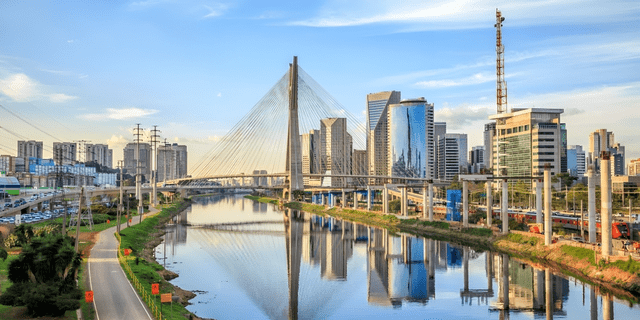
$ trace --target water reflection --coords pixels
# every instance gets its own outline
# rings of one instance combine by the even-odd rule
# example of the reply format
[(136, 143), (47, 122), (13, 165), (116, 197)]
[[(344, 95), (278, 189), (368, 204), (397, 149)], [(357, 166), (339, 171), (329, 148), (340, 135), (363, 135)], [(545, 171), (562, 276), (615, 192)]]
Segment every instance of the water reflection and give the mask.
[[(174, 281), (192, 281), (186, 284), (176, 283), (184, 288), (211, 291), (209, 295), (202, 292), (190, 308), (203, 317), (226, 318), (253, 318), (257, 317), (298, 319), (317, 318), (387, 318), (391, 317), (496, 319), (567, 318), (613, 319), (614, 305), (619, 319), (640, 316), (638, 307), (626, 307), (605, 294), (598, 300), (598, 290), (582, 284), (582, 293), (568, 280), (541, 266), (526, 264), (503, 254), (476, 251), (471, 248), (405, 234), (391, 234), (388, 230), (374, 228), (330, 217), (321, 217), (293, 210), (278, 213), (268, 204), (265, 209), (251, 201), (236, 198), (234, 215), (243, 224), (231, 230), (190, 229), (178, 223), (168, 226), (164, 244), (155, 249), (158, 260), (167, 255), (175, 262), (167, 267), (181, 275)], [(190, 261), (204, 258), (206, 272), (199, 272), (174, 261)], [(196, 219), (193, 212), (187, 212), (177, 218), (176, 222)], [(217, 206), (226, 206), (234, 202), (223, 198), (210, 202)], [(216, 284), (215, 279), (224, 279), (225, 274), (233, 281), (221, 287)], [(260, 224), (267, 218), (281, 221), (280, 225)], [(246, 225), (247, 215), (253, 215), (256, 225)], [(231, 218), (224, 216), (210, 220), (227, 223)], [(568, 295), (573, 289), (573, 301)]]

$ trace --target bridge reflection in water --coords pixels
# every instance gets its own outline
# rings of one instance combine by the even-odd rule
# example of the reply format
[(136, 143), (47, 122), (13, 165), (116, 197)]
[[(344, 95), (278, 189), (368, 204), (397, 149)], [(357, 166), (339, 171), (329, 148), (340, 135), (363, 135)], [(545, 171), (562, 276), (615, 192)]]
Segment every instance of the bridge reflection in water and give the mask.
[[(430, 301), (451, 300), (451, 289), (459, 290), (459, 306), (470, 308), (484, 306), (492, 318), (547, 317), (567, 317), (565, 305), (569, 295), (569, 281), (540, 267), (522, 263), (505, 255), (489, 252), (477, 252), (470, 248), (404, 234), (391, 234), (388, 230), (374, 228), (329, 217), (323, 217), (288, 209), (280, 217), (278, 223), (268, 223), (224, 222), (188, 227), (182, 224), (192, 220), (187, 211), (176, 218), (176, 223), (166, 228), (165, 243), (169, 249), (166, 254), (171, 255), (187, 241), (187, 233), (238, 286), (263, 316), (274, 319), (299, 319), (337, 317), (356, 299), (355, 293), (366, 292), (366, 304), (375, 309), (363, 312), (383, 313), (389, 309), (424, 307), (420, 314), (431, 316), (434, 311), (445, 317), (456, 315), (459, 310), (443, 313), (443, 309), (428, 309)], [(597, 291), (589, 288), (583, 295), (583, 305), (590, 304), (590, 319), (599, 319)], [(239, 206), (245, 199), (230, 197), (198, 201), (198, 206), (202, 203)], [(613, 301), (610, 296), (604, 295), (601, 304), (603, 319), (613, 319)], [(349, 262), (356, 256), (364, 256), (366, 277), (362, 277), (360, 269), (348, 270)], [(254, 220), (269, 220), (259, 217), (268, 210), (273, 215), (272, 206), (265, 210), (254, 202), (245, 202), (245, 208), (250, 204)], [(366, 278), (366, 291), (360, 291), (357, 286), (347, 285), (349, 277)], [(162, 244), (155, 250), (159, 261), (164, 256)], [(436, 287), (437, 275), (445, 281)], [(216, 295), (224, 295), (226, 288), (220, 288)], [(351, 317), (359, 311), (348, 311), (346, 317)], [(451, 272), (463, 275), (458, 278), (451, 278)], [(478, 277), (478, 270), (483, 270), (484, 277)], [(219, 313), (210, 317), (223, 318)], [(208, 276), (204, 267), (202, 277)], [(212, 288), (183, 288), (210, 290)], [(187, 273), (179, 277), (190, 277)]]

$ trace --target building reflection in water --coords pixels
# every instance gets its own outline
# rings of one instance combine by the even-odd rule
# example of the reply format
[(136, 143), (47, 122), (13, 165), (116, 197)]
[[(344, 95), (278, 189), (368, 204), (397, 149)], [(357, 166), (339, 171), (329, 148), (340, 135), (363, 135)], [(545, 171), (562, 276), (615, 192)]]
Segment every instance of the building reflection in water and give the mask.
[[(191, 211), (191, 206), (179, 214), (172, 219), (172, 223), (165, 225), (165, 233), (163, 236), (163, 242), (162, 255), (163, 265), (166, 267), (167, 254), (174, 255), (176, 254), (176, 248), (178, 245), (182, 245), (186, 244), (187, 240), (187, 232), (188, 228), (186, 224), (188, 220), (188, 215)], [(158, 250), (156, 249), (156, 257), (158, 254)]]
[[(507, 255), (489, 252), (477, 252), (468, 247), (454, 245), (441, 241), (416, 237), (404, 234), (390, 234), (388, 230), (369, 227), (331, 217), (321, 217), (293, 210), (286, 210), (283, 216), (286, 253), (288, 296), (288, 307), (283, 316), (290, 319), (309, 318), (311, 312), (317, 312), (319, 307), (309, 307), (310, 301), (298, 301), (300, 297), (309, 297), (309, 292), (299, 290), (312, 290), (308, 284), (301, 286), (301, 270), (319, 270), (318, 276), (322, 282), (343, 283), (349, 278), (348, 261), (354, 256), (354, 246), (366, 247), (367, 302), (372, 305), (400, 308), (406, 303), (416, 303), (427, 305), (429, 300), (436, 300), (436, 273), (445, 273), (449, 269), (461, 269), (464, 278), (460, 290), (461, 306), (488, 305), (490, 311), (499, 313), (499, 319), (508, 319), (511, 312), (530, 313), (536, 318), (567, 317), (564, 305), (569, 293), (569, 280), (552, 274), (549, 269), (529, 265), (513, 259)], [(188, 211), (176, 217), (175, 224), (168, 227), (165, 242), (172, 252), (177, 245), (186, 242), (186, 229), (179, 221), (186, 221)], [(475, 281), (470, 285), (469, 273), (471, 260), (476, 268), (483, 263), (487, 281), (485, 286)], [(604, 319), (613, 319), (613, 298), (605, 293), (602, 297), (602, 314)], [(597, 289), (591, 289), (590, 319), (598, 319)], [(302, 268), (303, 263), (317, 268)], [(309, 281), (308, 275), (304, 274), (303, 281)], [(274, 315), (279, 314), (274, 311), (266, 314)], [(270, 305), (264, 302), (259, 305)], [(300, 302), (304, 305), (299, 309)]]

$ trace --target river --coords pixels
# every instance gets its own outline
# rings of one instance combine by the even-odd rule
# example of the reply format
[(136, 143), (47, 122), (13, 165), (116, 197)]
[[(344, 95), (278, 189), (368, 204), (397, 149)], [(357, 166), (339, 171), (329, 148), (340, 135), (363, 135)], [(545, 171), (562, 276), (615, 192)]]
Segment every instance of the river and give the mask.
[(255, 202), (240, 195), (195, 198), (192, 207), (176, 218), (176, 223), (167, 227), (165, 241), (155, 249), (157, 261), (180, 276), (171, 283), (197, 293), (188, 309), (200, 317), (220, 319), (513, 319), (640, 319), (640, 306), (616, 298), (589, 285), (536, 265), (530, 265), (502, 254), (477, 251), (471, 248), (441, 241), (401, 234), (391, 234), (386, 230), (373, 228), (333, 218), (326, 218), (291, 210), (282, 211), (272, 204)]

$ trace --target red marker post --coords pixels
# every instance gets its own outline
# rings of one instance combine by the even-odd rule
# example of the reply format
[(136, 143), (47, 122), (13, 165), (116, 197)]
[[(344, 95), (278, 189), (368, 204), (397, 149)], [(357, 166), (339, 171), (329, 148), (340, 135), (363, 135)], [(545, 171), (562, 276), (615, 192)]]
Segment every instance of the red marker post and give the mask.
[(159, 284), (157, 283), (155, 283), (151, 285), (151, 291), (153, 295), (155, 295), (159, 294)]
[(93, 303), (93, 291), (86, 291), (85, 294), (85, 299), (86, 303)]

